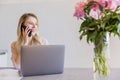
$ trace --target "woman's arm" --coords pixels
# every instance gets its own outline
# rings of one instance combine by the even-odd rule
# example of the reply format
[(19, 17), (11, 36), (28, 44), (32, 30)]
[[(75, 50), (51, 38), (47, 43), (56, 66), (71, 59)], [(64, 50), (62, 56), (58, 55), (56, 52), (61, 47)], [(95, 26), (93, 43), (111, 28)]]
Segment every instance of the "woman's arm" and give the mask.
[(11, 59), (14, 67), (16, 68), (17, 67), (16, 64), (17, 53), (16, 52), (15, 42), (14, 41), (11, 45), (11, 50), (12, 54)]

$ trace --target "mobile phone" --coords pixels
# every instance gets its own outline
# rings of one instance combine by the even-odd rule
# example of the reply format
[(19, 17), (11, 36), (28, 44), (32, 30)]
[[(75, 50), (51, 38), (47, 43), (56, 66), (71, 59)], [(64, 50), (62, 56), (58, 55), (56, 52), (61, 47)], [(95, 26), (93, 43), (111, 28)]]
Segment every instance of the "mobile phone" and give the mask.
[[(22, 24), (21, 27), (21, 33), (23, 28), (25, 32), (26, 26)], [(29, 29), (30, 32), (29, 32), (28, 36), (31, 37), (32, 33), (32, 29)]]

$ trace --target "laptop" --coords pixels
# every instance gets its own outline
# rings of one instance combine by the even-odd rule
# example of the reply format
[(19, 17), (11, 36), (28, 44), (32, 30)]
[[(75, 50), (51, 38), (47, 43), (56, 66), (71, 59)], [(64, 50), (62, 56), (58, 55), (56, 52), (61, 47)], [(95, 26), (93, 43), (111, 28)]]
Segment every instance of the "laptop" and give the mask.
[(64, 58), (65, 46), (63, 45), (40, 45), (38, 46), (21, 46), (21, 73), (23, 77), (28, 76), (46, 75), (54, 74), (58, 74), (63, 73), (64, 69)]

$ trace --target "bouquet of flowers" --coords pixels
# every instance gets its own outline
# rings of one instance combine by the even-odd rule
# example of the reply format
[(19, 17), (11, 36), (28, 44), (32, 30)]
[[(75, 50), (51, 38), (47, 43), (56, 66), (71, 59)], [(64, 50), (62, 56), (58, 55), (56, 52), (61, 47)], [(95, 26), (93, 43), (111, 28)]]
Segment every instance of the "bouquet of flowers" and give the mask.
[(105, 44), (106, 46), (105, 42), (106, 40), (105, 36), (106, 38), (106, 33), (110, 34), (109, 35), (113, 34), (118, 36), (119, 38), (120, 36), (120, 31), (119, 27), (120, 21), (120, 0), (88, 0), (85, 2), (81, 2), (81, 1), (77, 3), (75, 7), (75, 11), (74, 16), (78, 19), (82, 20), (82, 24), (81, 22), (79, 33), (80, 31), (80, 41), (85, 35), (86, 37), (86, 39), (88, 43), (93, 43), (95, 47), (94, 48), (95, 56), (94, 61), (95, 67), (95, 71), (98, 71), (99, 74), (105, 76), (107, 76), (109, 74), (108, 71), (108, 67), (105, 56), (104, 57), (105, 52), (104, 54)]

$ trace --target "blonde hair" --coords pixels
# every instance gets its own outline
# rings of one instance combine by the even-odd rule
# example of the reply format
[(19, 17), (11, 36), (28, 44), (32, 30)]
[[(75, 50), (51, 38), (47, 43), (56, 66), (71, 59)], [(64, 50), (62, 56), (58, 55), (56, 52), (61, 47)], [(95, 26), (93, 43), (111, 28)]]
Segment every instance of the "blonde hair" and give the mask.
[[(37, 27), (39, 25), (38, 22), (38, 18), (35, 14), (31, 13), (26, 13), (24, 14), (20, 17), (17, 29), (17, 38), (16, 47), (18, 52), (17, 53), (20, 53), (20, 48), (23, 42), (23, 36), (21, 30), (21, 25), (25, 22), (28, 17), (34, 17), (37, 21)], [(37, 33), (33, 36), (32, 41), (33, 39), (33, 43), (40, 44), (42, 44), (39, 36), (39, 32), (37, 30)], [(18, 54), (18, 55), (19, 55), (20, 54)]]

